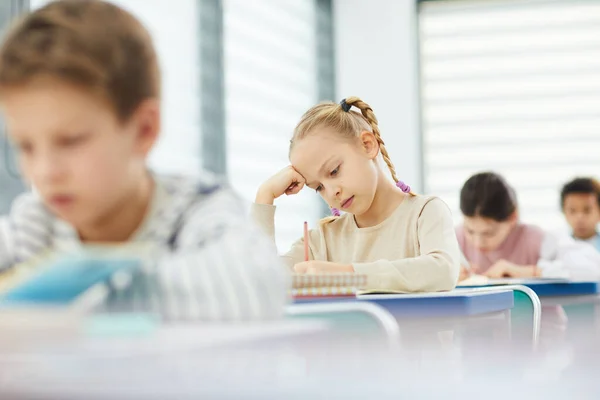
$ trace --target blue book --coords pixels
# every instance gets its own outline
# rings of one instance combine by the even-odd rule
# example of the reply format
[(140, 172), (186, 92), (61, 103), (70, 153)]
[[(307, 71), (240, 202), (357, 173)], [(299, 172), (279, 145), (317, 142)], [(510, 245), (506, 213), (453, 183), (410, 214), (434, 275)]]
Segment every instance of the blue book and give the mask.
[(0, 306), (7, 306), (31, 304), (64, 305), (71, 303), (93, 287), (109, 284), (116, 273), (121, 272), (132, 274), (141, 268), (141, 260), (135, 259), (92, 256), (85, 255), (68, 256), (54, 260), (48, 265), (40, 267), (40, 272), (18, 285), (0, 294)]

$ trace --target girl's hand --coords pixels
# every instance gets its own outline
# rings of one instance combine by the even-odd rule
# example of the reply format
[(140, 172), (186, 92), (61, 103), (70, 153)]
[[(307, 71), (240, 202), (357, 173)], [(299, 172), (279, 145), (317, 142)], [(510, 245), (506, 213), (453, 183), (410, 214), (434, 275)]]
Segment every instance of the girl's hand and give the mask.
[(288, 166), (274, 175), (262, 184), (259, 189), (256, 196), (255, 203), (260, 204), (273, 204), (274, 200), (284, 194), (289, 195), (295, 195), (305, 186), (305, 180), (292, 166)]
[(308, 261), (295, 264), (294, 269), (295, 273), (304, 273), (309, 274), (328, 273), (355, 272), (351, 264), (340, 264), (331, 262), (315, 260)]

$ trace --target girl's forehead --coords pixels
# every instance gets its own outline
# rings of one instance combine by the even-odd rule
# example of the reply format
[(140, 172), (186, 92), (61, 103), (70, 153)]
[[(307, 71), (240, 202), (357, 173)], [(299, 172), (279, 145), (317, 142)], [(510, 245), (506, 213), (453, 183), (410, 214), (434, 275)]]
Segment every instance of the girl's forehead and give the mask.
[(346, 140), (342, 140), (334, 138), (329, 135), (324, 135), (320, 136), (312, 135), (302, 139), (295, 143), (290, 154), (290, 160), (292, 165), (301, 173), (316, 174), (323, 165), (334, 158), (345, 156), (352, 152), (352, 147), (350, 142)]

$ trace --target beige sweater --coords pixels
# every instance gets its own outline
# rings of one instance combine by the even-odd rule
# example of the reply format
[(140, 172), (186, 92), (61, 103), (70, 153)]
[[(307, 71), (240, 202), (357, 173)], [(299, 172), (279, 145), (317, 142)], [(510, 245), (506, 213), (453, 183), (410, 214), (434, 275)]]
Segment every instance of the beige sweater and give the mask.
[[(446, 204), (437, 197), (411, 196), (406, 198), (386, 220), (375, 226), (363, 228), (357, 227), (353, 215), (345, 214), (333, 220), (322, 220), (318, 228), (309, 232), (310, 259), (321, 260), (345, 264), (352, 264), (356, 272), (366, 274), (368, 278), (368, 290), (408, 292), (452, 290), (455, 286), (458, 278), (460, 263), (460, 252), (450, 211)], [(254, 204), (252, 208), (253, 217), (266, 232), (274, 239), (274, 227), (275, 205)], [(304, 238), (296, 242), (283, 257), (286, 264), (291, 268), (297, 263), (304, 261)]]

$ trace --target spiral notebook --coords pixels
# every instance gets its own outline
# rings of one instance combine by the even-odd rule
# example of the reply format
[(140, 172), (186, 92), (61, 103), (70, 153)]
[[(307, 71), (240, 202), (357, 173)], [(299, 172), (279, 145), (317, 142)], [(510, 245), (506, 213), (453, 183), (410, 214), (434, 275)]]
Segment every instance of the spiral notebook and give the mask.
[(296, 298), (325, 297), (353, 297), (362, 289), (367, 286), (367, 276), (362, 274), (348, 273), (326, 273), (322, 274), (293, 274), (292, 279), (292, 295)]

